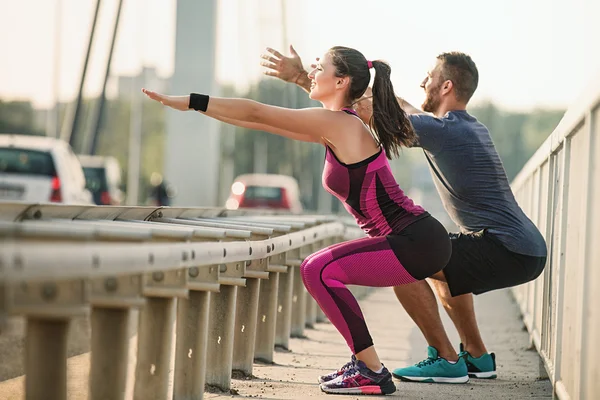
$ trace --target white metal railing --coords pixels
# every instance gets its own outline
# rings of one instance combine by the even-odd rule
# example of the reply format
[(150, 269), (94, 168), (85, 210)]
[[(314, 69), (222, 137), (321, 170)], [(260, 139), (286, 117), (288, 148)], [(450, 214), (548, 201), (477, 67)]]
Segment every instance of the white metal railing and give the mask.
[[(124, 399), (127, 380), (129, 337), (127, 326), (131, 309), (140, 308), (133, 399), (165, 399), (172, 394), (174, 399), (202, 399), (205, 383), (229, 390), (232, 369), (251, 375), (254, 359), (272, 361), (275, 344), (287, 348), (290, 336), (302, 336), (306, 327), (326, 318), (304, 288), (298, 268), (307, 255), (335, 242), (363, 235), (359, 230), (350, 228), (341, 220), (332, 216), (265, 215), (251, 210), (233, 212), (215, 208), (98, 207), (0, 203), (0, 317), (13, 314), (27, 319), (24, 355), (26, 380), (25, 399), (66, 399), (66, 350), (69, 321), (75, 317), (89, 315), (91, 326), (89, 395), (91, 399)], [(172, 393), (169, 393), (169, 364), (173, 347), (176, 353)], [(352, 288), (359, 297), (367, 292), (365, 288)], [(176, 323), (176, 345), (172, 328)]]
[(600, 358), (596, 356), (597, 342), (600, 336), (600, 213), (597, 208), (600, 203), (600, 80), (581, 100), (568, 110), (558, 126), (516, 177), (512, 185), (520, 205), (542, 232), (548, 244), (549, 256), (545, 271), (537, 280), (513, 289), (534, 344), (542, 357), (559, 399), (600, 399)]

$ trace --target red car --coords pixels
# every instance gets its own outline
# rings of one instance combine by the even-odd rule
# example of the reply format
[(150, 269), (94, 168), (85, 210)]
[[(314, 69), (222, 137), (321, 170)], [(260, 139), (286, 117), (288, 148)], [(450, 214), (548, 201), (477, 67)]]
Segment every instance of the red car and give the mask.
[(231, 187), (230, 195), (225, 204), (227, 209), (250, 208), (260, 208), (283, 209), (288, 210), (293, 213), (300, 213), (303, 209), (300, 201), (298, 183), (296, 179), (290, 176), (273, 174), (245, 174), (237, 177)]

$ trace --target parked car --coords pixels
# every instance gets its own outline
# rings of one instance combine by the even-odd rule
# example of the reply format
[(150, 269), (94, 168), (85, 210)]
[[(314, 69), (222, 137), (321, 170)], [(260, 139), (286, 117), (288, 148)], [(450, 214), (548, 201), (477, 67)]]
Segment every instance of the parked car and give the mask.
[(37, 202), (43, 203), (52, 202), (72, 204), (93, 204), (91, 193), (85, 187), (85, 179), (81, 164), (68, 143), (63, 140), (47, 137), (11, 134), (0, 134), (0, 200), (7, 201), (14, 201)]
[(99, 205), (118, 205), (122, 204), (124, 195), (121, 189), (122, 181), (121, 167), (117, 159), (111, 156), (99, 156), (79, 155), (79, 159), (82, 165), (86, 181), (86, 188), (92, 193), (94, 202)]
[(234, 181), (231, 187), (230, 195), (226, 202), (225, 206), (229, 209), (248, 208), (263, 208), (284, 209), (294, 213), (298, 213), (302, 212), (302, 206), (300, 201), (298, 183), (296, 179), (290, 176), (274, 174), (245, 174), (237, 177)]

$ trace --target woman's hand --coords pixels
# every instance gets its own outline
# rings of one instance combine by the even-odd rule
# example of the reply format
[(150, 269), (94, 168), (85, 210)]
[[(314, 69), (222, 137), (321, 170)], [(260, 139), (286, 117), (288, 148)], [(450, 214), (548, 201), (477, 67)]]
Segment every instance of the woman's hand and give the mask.
[(151, 91), (147, 89), (143, 88), (142, 91), (145, 94), (151, 99), (159, 102), (166, 106), (170, 107), (177, 110), (184, 111), (189, 111), (189, 95), (185, 96), (170, 96)]

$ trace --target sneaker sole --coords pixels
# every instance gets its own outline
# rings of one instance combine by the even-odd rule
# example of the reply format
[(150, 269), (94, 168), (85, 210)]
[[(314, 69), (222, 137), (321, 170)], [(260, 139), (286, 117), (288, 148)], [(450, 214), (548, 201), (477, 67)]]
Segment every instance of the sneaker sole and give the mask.
[(377, 385), (359, 387), (334, 389), (324, 388), (321, 385), (321, 391), (330, 394), (343, 394), (366, 395), (385, 395), (394, 393), (397, 389), (394, 383), (391, 380), (385, 384), (381, 386)]
[(496, 379), (497, 375), (496, 371), (490, 371), (486, 372), (470, 372), (468, 373), (469, 377), (480, 379)]
[(457, 384), (461, 384), (469, 382), (469, 377), (468, 375), (461, 377), (456, 377), (452, 378), (446, 377), (416, 377), (400, 376), (392, 374), (393, 378), (403, 381), (407, 382), (430, 383), (444, 383)]

